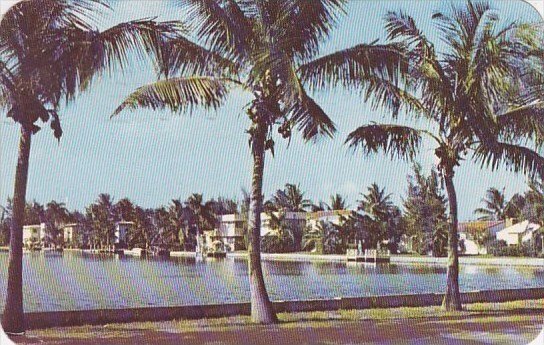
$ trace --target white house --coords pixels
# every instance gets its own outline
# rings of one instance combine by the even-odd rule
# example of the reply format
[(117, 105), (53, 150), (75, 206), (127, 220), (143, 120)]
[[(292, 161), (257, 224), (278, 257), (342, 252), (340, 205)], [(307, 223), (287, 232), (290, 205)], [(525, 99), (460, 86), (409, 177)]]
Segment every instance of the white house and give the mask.
[(134, 224), (133, 222), (125, 221), (120, 221), (115, 223), (115, 246), (119, 248), (124, 248), (126, 247), (127, 237), (127, 233), (129, 230)]
[[(459, 244), (460, 250), (459, 250), (461, 254), (470, 255), (483, 255), (487, 254), (487, 248), (479, 246), (477, 242), (471, 238), (470, 237), (467, 233), (463, 232), (459, 233)], [(461, 245), (462, 242), (462, 247)]]
[(321, 211), (309, 213), (305, 213), (307, 222), (306, 226), (310, 226), (314, 230), (320, 222), (328, 222), (336, 225), (340, 225), (355, 211), (347, 210), (332, 210), (328, 211)]
[(29, 225), (23, 226), (23, 242), (26, 246), (30, 243), (40, 243), (42, 242), (45, 235), (45, 223), (42, 223), (38, 225)]
[[(307, 219), (307, 212), (285, 212), (284, 220), (293, 230), (296, 228), (302, 231), (306, 225)], [(266, 213), (261, 213), (261, 236), (265, 236), (275, 230), (271, 228), (270, 223), (272, 216)], [(279, 217), (281, 216), (280, 212), (273, 212), (274, 217)]]
[(533, 237), (534, 232), (540, 229), (540, 225), (531, 223), (527, 220), (506, 228), (498, 232), (497, 233), (497, 240), (502, 240), (506, 242), (509, 246), (514, 245), (520, 245), (523, 243), (530, 241)]
[[(74, 246), (74, 242), (80, 231), (80, 227), (79, 224), (75, 223), (69, 223), (71, 224), (66, 224), (61, 228), (62, 230), (63, 240), (65, 244), (65, 246), (69, 247), (73, 247)], [(82, 242), (86, 242), (85, 240)]]
[(229, 214), (227, 215), (223, 215), (218, 217), (218, 228), (212, 232), (208, 232), (207, 241), (210, 245), (215, 239), (221, 238), (231, 251), (239, 250), (244, 248), (244, 228), (245, 222), (241, 215), (235, 214)]

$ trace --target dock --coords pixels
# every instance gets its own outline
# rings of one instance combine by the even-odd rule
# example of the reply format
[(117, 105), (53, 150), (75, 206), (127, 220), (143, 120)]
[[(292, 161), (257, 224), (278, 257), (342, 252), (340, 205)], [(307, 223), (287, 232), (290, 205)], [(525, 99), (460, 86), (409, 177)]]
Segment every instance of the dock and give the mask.
[(390, 251), (386, 249), (367, 249), (363, 251), (359, 251), (358, 249), (348, 249), (346, 253), (346, 258), (348, 262), (354, 262), (377, 263), (390, 263), (391, 259)]

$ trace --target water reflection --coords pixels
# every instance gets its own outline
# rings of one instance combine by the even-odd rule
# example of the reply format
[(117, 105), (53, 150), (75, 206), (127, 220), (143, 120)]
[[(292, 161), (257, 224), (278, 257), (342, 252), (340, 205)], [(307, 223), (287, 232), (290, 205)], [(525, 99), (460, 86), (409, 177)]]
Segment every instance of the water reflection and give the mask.
[[(136, 307), (143, 306), (163, 306), (239, 302), (248, 300), (247, 264), (245, 259), (232, 259), (199, 261), (194, 258), (146, 259), (66, 252), (62, 254), (31, 253), (24, 256), (24, 291), (27, 311)], [(440, 265), (350, 264), (339, 262), (299, 262), (263, 261), (263, 268), (270, 295), (273, 300), (316, 299), (339, 297), (411, 293), (440, 292), (444, 289), (446, 268)], [(544, 286), (544, 268), (487, 267), (462, 265), (460, 275), (461, 288), (466, 291), (473, 290)], [(4, 302), (5, 286), (7, 274), (7, 254), (3, 252), (0, 256), (0, 303)]]

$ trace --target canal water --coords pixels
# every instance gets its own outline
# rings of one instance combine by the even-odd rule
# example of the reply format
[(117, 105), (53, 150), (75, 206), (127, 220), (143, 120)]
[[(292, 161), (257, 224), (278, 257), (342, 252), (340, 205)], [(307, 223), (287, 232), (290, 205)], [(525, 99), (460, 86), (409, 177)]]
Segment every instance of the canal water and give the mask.
[[(26, 311), (84, 310), (89, 309), (233, 303), (248, 301), (249, 290), (246, 259), (227, 259), (199, 261), (191, 258), (152, 259), (104, 256), (68, 252), (64, 253), (33, 253), (24, 255), (24, 290)], [(318, 299), (377, 295), (442, 292), (445, 285), (445, 268), (437, 265), (359, 264), (352, 263), (263, 261), (263, 268), (271, 300)], [(544, 287), (544, 267), (493, 267), (463, 265), (460, 270), (461, 291), (537, 287)], [(0, 253), (0, 308), (4, 303), (7, 275), (7, 253)]]

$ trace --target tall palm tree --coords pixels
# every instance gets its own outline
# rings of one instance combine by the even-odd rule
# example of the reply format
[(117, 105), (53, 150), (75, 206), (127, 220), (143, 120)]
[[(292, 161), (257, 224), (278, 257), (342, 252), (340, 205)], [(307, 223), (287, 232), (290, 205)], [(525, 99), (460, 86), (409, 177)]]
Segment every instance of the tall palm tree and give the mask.
[(346, 199), (341, 195), (337, 193), (338, 194), (332, 195), (330, 197), (330, 203), (327, 205), (330, 210), (343, 210), (347, 208), (348, 207)]
[(53, 200), (49, 202), (46, 206), (45, 211), (45, 216), (47, 236), (47, 240), (50, 244), (59, 245), (59, 238), (62, 225), (66, 223), (69, 219), (69, 212), (64, 203), (60, 203)]
[(506, 216), (506, 211), (507, 205), (504, 194), (504, 188), (502, 192), (495, 188), (492, 187), (487, 190), (486, 195), (482, 200), (485, 206), (481, 208), (477, 208), (474, 212), (482, 216), (477, 219), (482, 220), (504, 220)]
[(377, 221), (382, 221), (387, 219), (391, 209), (394, 207), (393, 203), (391, 200), (391, 194), (385, 194), (385, 188), (381, 189), (379, 187), (375, 182), (367, 189), (367, 194), (362, 194), (362, 198), (359, 202), (358, 209), (364, 212), (372, 218)]
[(525, 203), (523, 211), (523, 215), (528, 219), (539, 224), (544, 225), (544, 183), (541, 178), (540, 180), (535, 179), (529, 182), (529, 189), (525, 195)]
[(194, 216), (195, 222), (196, 227), (197, 225), (197, 234), (201, 234), (204, 230), (211, 230), (215, 228), (216, 222), (216, 216), (214, 212), (214, 205), (212, 201), (207, 201), (205, 202), (202, 194), (194, 193), (189, 197), (185, 203), (186, 207), (191, 211)]
[(312, 204), (310, 209), (314, 212), (320, 211), (343, 210), (347, 208), (348, 207), (346, 199), (341, 195), (337, 193), (338, 194), (331, 195), (329, 199), (330, 199), (330, 202), (328, 203), (321, 201), (320, 200), (318, 204)]
[(397, 104), (407, 104), (413, 114), (423, 116), (432, 123), (431, 130), (424, 130), (397, 124), (374, 124), (363, 126), (350, 133), (346, 141), (352, 147), (362, 147), (365, 154), (375, 153), (380, 150), (394, 158), (412, 159), (420, 147), (424, 136), (434, 143), (439, 172), (445, 184), (449, 202), (450, 226), (448, 240), (447, 286), (442, 308), (450, 310), (462, 310), (459, 291), (458, 228), (457, 195), (453, 182), (456, 168), (466, 159), (471, 159), (495, 171), (503, 164), (507, 169), (528, 174), (544, 174), (544, 159), (539, 154), (544, 132), (544, 101), (527, 87), (527, 97), (510, 97), (523, 91), (521, 74), (531, 69), (531, 53), (534, 45), (526, 25), (512, 23), (507, 25), (501, 25), (498, 14), (486, 3), (474, 3), (469, 1), (464, 7), (452, 7), (451, 13), (435, 13), (432, 18), (445, 43), (445, 51), (438, 53), (434, 45), (417, 26), (415, 20), (404, 13), (389, 12), (386, 17), (386, 26), (391, 40), (402, 40), (408, 44), (411, 66), (400, 88), (378, 94)]
[(154, 109), (168, 108), (175, 112), (191, 110), (196, 106), (215, 109), (224, 103), (231, 89), (235, 87), (254, 96), (246, 112), (252, 123), (248, 131), (253, 165), (251, 193), (251, 210), (249, 214), (249, 271), (253, 321), (260, 323), (272, 323), (277, 321), (266, 290), (260, 259), (260, 216), (263, 204), (262, 188), (266, 151), (274, 152), (274, 129), (284, 138), (290, 138), (294, 128), (300, 131), (305, 140), (315, 140), (322, 136), (332, 136), (336, 129), (331, 119), (305, 90), (307, 84), (317, 88), (350, 82), (355, 76), (368, 79), (377, 74), (384, 73), (393, 75), (398, 68), (402, 49), (397, 45), (362, 44), (333, 54), (320, 56), (321, 43), (328, 37), (338, 18), (345, 10), (345, 0), (282, 0), (272, 1), (250, 0), (184, 0), (190, 23), (196, 30), (198, 45), (186, 38), (181, 38), (165, 46), (163, 73), (166, 79), (141, 87), (129, 96), (115, 111), (114, 116), (127, 108), (132, 109), (143, 107)]
[(298, 185), (290, 184), (288, 182), (283, 190), (278, 190), (267, 203), (267, 208), (271, 211), (296, 212), (305, 212), (305, 209), (309, 207), (311, 204), (310, 200), (304, 198), (304, 193)]
[(32, 134), (41, 129), (36, 122), (50, 123), (55, 138), (60, 139), (62, 132), (58, 110), (63, 100), (70, 101), (80, 92), (89, 86), (93, 76), (114, 67), (118, 63), (122, 66), (126, 64), (129, 52), (137, 48), (141, 55), (159, 51), (153, 48), (166, 38), (162, 34), (173, 32), (176, 27), (172, 24), (160, 24), (146, 19), (120, 24), (102, 32), (96, 29), (94, 21), (99, 11), (109, 8), (104, 0), (35, 0), (19, 2), (9, 9), (0, 22), (0, 107), (7, 110), (7, 116), (22, 126), (21, 130), (14, 191), (14, 212), (11, 231), (7, 294), (2, 324), (6, 332), (19, 333), (24, 331), (22, 284), (22, 229)]

